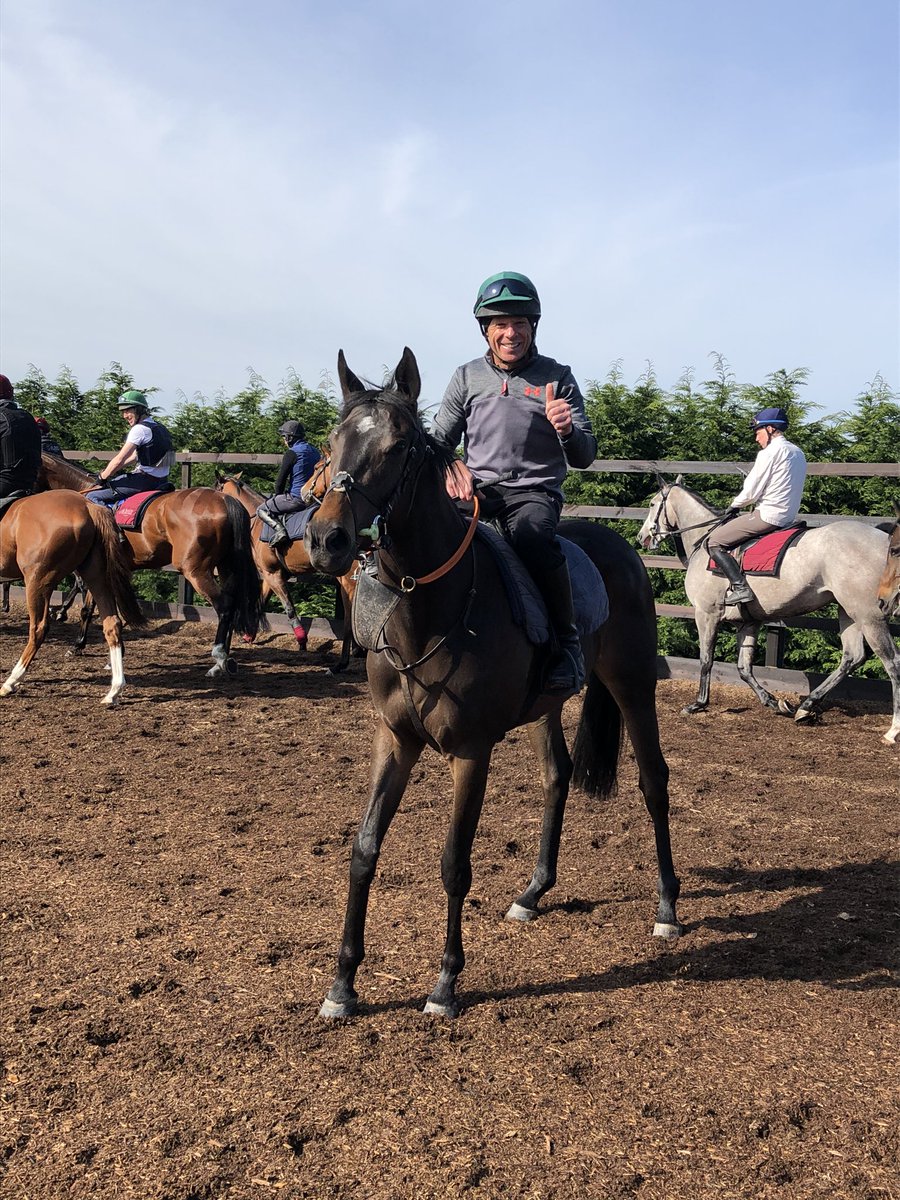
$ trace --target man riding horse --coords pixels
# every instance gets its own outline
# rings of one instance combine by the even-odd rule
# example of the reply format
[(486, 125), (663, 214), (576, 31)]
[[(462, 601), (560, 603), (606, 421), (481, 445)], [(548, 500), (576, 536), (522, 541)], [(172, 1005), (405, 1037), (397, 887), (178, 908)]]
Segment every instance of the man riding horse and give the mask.
[(473, 498), (473, 478), (486, 483), (484, 513), (498, 525), (527, 567), (545, 602), (559, 649), (546, 682), (547, 691), (577, 693), (584, 684), (585, 668), (576, 625), (568, 566), (556, 532), (563, 504), (562, 483), (569, 467), (586, 468), (595, 460), (597, 445), (578, 385), (569, 367), (538, 353), (534, 340), (542, 306), (535, 286), (525, 275), (504, 271), (483, 281), (473, 311), (489, 347), (485, 355), (458, 368), (447, 388), (432, 431), (436, 440), (453, 451), (464, 438), (464, 461), (457, 460), (447, 473), (446, 486), (450, 497), (467, 502)]
[[(130, 428), (122, 448), (97, 476), (98, 488), (87, 493), (87, 498), (96, 503), (111, 504), (128, 496), (144, 492), (168, 490), (169, 472), (176, 459), (172, 439), (168, 429), (151, 416), (145, 393), (132, 389), (125, 392), (118, 402), (118, 408)], [(130, 473), (116, 474), (122, 467), (136, 459), (139, 467)]]
[(41, 433), (33, 417), (15, 403), (13, 386), (7, 376), (0, 374), (0, 499), (11, 499), (19, 495), (24, 496), (33, 491), (41, 465)]
[[(731, 503), (732, 516), (710, 534), (707, 544), (710, 556), (729, 581), (730, 586), (725, 595), (726, 606), (750, 603), (756, 598), (738, 562), (728, 551), (752, 538), (793, 525), (799, 512), (806, 471), (806, 459), (801, 449), (784, 437), (789, 418), (783, 408), (770, 407), (762, 410), (753, 418), (752, 425), (760, 450), (740, 492)], [(754, 503), (758, 506), (752, 513), (737, 515), (737, 509)]]
[(288, 543), (291, 539), (280, 517), (307, 508), (309, 501), (303, 494), (304, 485), (308, 482), (322, 456), (319, 450), (305, 440), (305, 428), (300, 421), (291, 419), (284, 422), (278, 431), (287, 447), (283, 456), (272, 496), (257, 508), (256, 515), (277, 534), (269, 544), (275, 546)]

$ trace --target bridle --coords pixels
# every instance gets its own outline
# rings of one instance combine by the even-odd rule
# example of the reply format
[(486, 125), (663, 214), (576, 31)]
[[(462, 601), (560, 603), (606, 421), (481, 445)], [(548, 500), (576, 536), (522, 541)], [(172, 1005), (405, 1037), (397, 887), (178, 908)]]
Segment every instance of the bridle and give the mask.
[[(357, 545), (360, 537), (371, 538), (371, 549), (363, 552), (362, 557), (375, 551), (390, 549), (391, 542), (388, 531), (388, 519), (408, 485), (412, 481), (408, 504), (412, 503), (420, 475), (428, 455), (432, 452), (421, 431), (417, 428), (408, 448), (400, 476), (387, 501), (380, 504), (347, 471), (339, 471), (333, 477), (324, 495), (332, 491), (346, 495), (353, 519)], [(474, 512), (462, 541), (450, 557), (441, 566), (421, 577), (403, 576), (399, 584), (401, 591), (407, 593), (437, 580), (447, 574), (459, 563), (471, 544), (477, 527), (480, 506), (477, 494), (474, 498)], [(369, 526), (359, 528), (352, 498), (357, 493), (377, 512)]]
[[(680, 542), (683, 533), (702, 528), (712, 527), (724, 520), (723, 515), (717, 514), (706, 520), (686, 526), (680, 526), (669, 518), (666, 509), (666, 502), (671, 491), (675, 484), (663, 484), (660, 490), (660, 503), (654, 515), (649, 532), (655, 546), (668, 537)], [(668, 528), (663, 529), (660, 522), (664, 520)]]

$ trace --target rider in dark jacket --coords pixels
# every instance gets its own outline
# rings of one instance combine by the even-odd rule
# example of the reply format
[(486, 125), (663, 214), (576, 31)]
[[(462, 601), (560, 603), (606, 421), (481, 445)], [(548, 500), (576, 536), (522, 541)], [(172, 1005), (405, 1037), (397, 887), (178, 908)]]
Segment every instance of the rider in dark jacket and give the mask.
[(308, 481), (321, 457), (321, 452), (305, 440), (305, 429), (302, 423), (296, 420), (287, 420), (279, 428), (279, 432), (287, 447), (283, 457), (275, 484), (274, 494), (257, 509), (257, 514), (264, 523), (277, 532), (270, 544), (274, 546), (291, 541), (280, 516), (305, 509), (309, 504), (302, 494), (303, 485)]
[(489, 277), (480, 287), (474, 311), (489, 348), (485, 355), (456, 369), (434, 422), (434, 437), (448, 448), (455, 449), (463, 438), (464, 461), (457, 461), (446, 476), (449, 495), (463, 501), (473, 498), (473, 476), (489, 485), (481, 491), (496, 510), (492, 515), (529, 570), (546, 603), (559, 648), (547, 682), (548, 691), (577, 693), (584, 683), (584, 662), (576, 626), (568, 568), (556, 531), (563, 503), (562, 484), (569, 467), (587, 468), (596, 456), (597, 445), (577, 382), (569, 368), (538, 352), (534, 340), (542, 309), (536, 288), (526, 276), (511, 271)]
[(40, 467), (41, 441), (40, 431), (33, 417), (15, 403), (12, 384), (6, 375), (0, 375), (0, 499), (8, 498), (19, 493), (25, 495), (31, 492), (35, 485)]

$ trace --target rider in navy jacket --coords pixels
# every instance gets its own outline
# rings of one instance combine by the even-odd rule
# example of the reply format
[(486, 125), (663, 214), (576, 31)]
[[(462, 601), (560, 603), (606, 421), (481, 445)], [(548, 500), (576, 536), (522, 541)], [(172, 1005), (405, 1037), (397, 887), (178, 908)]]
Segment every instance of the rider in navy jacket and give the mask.
[(287, 419), (278, 429), (287, 446), (280, 467), (273, 495), (257, 508), (257, 514), (263, 522), (276, 531), (276, 536), (270, 544), (274, 546), (291, 541), (280, 516), (305, 509), (309, 504), (302, 496), (303, 486), (310, 478), (321, 457), (321, 452), (305, 440), (305, 429), (301, 422)]

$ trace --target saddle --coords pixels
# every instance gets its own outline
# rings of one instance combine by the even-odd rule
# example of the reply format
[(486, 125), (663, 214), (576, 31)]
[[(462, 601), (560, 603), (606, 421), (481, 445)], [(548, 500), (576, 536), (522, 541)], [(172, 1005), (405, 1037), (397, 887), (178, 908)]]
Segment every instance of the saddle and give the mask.
[(170, 484), (166, 489), (138, 493), (128, 496), (116, 505), (113, 509), (117, 526), (121, 529), (127, 531), (139, 531), (147, 509), (153, 501), (176, 489)]
[[(805, 523), (801, 522), (794, 525), (765, 534), (742, 543), (732, 551), (739, 562), (746, 575), (778, 577), (786, 551), (808, 528)], [(723, 573), (712, 559), (708, 560), (707, 570), (723, 578)]]
[[(489, 525), (479, 522), (475, 535), (493, 554), (506, 590), (514, 623), (520, 627), (533, 645), (544, 646), (551, 641), (551, 627), (545, 604), (529, 572), (506, 539)], [(576, 625), (582, 637), (591, 634), (607, 620), (609, 613), (608, 597), (602, 577), (593, 562), (579, 546), (561, 536), (559, 541), (565, 555), (571, 582)], [(369, 650), (384, 649), (383, 631), (387, 621), (402, 597), (402, 593), (379, 582), (374, 576), (364, 570), (360, 572), (352, 609), (353, 635), (358, 644)]]
[[(279, 516), (292, 542), (300, 541), (303, 539), (306, 527), (316, 510), (317, 506), (313, 505), (307, 508)], [(261, 521), (262, 528), (260, 540), (268, 545), (275, 537), (277, 532)]]

